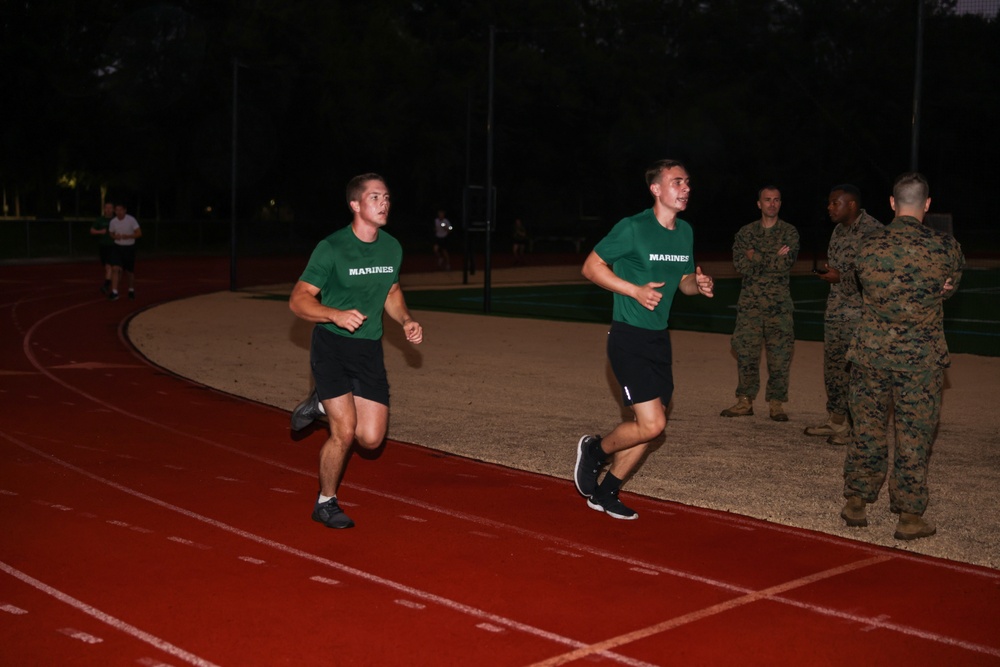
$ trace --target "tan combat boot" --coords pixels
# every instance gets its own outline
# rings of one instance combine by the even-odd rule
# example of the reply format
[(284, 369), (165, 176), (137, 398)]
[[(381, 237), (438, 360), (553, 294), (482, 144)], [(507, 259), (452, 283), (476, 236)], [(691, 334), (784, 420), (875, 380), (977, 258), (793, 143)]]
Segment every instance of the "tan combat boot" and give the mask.
[(851, 427), (845, 430), (830, 436), (826, 442), (831, 445), (845, 446), (850, 444), (852, 440), (853, 434)]
[(849, 527), (868, 527), (868, 522), (866, 512), (866, 502), (859, 496), (850, 496), (847, 500), (841, 512), (841, 516)]
[(930, 536), (935, 534), (936, 528), (933, 524), (923, 519), (921, 515), (906, 513), (904, 512), (899, 514), (899, 519), (894, 534), (894, 538), (900, 540), (912, 540)]
[(746, 396), (738, 396), (736, 404), (724, 410), (720, 414), (720, 416), (728, 417), (753, 416), (752, 400)]
[(821, 425), (807, 427), (804, 431), (805, 435), (827, 437), (835, 435), (847, 430), (850, 426), (847, 421), (846, 415), (841, 415), (830, 412), (827, 422)]
[(782, 402), (774, 399), (769, 401), (770, 419), (779, 422), (788, 422), (788, 416), (784, 411)]

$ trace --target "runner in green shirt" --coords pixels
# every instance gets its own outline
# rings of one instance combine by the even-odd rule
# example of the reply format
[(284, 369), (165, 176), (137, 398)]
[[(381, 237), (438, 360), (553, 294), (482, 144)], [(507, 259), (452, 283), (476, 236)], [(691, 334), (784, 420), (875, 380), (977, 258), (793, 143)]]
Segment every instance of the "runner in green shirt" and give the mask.
[[(676, 216), (687, 207), (691, 181), (683, 164), (675, 160), (661, 160), (646, 171), (646, 180), (654, 200), (652, 208), (619, 222), (586, 259), (581, 273), (592, 282), (614, 293), (613, 321), (608, 339), (607, 352), (613, 370), (622, 390), (623, 401), (632, 408), (636, 419), (621, 423), (605, 437), (586, 435), (578, 441), (575, 480), (578, 491), (588, 499), (588, 506), (617, 519), (636, 519), (638, 514), (618, 500), (620, 487), (637, 466), (647, 451), (649, 442), (663, 432), (666, 425), (666, 409), (673, 393), (672, 354), (667, 328), (671, 303), (677, 289), (687, 295), (713, 296), (713, 280), (696, 266), (693, 259), (693, 233), (691, 225)], [(609, 459), (611, 466), (599, 485), (598, 478), (601, 469)]]
[(383, 311), (402, 326), (407, 340), (416, 345), (422, 341), (422, 327), (411, 317), (397, 279), (403, 254), (399, 242), (382, 229), (387, 222), (391, 196), (383, 177), (372, 173), (355, 176), (347, 185), (347, 203), (354, 216), (351, 224), (320, 241), (290, 296), (290, 309), (299, 317), (315, 324), (309, 356), (316, 389), (291, 414), (291, 430), (301, 430), (324, 414), (329, 418), (330, 435), (320, 450), (319, 482), (320, 492), (311, 518), (331, 528), (350, 528), (355, 524), (338, 505), (337, 492), (353, 442), (370, 451), (379, 447), (386, 436), (388, 419), (389, 393), (381, 342)]
[(114, 202), (106, 201), (103, 206), (103, 215), (95, 220), (90, 229), (90, 234), (98, 237), (98, 249), (99, 259), (104, 269), (104, 281), (100, 289), (103, 294), (107, 295), (110, 291), (112, 274), (111, 258), (114, 244), (114, 240), (109, 233), (109, 224), (114, 215)]

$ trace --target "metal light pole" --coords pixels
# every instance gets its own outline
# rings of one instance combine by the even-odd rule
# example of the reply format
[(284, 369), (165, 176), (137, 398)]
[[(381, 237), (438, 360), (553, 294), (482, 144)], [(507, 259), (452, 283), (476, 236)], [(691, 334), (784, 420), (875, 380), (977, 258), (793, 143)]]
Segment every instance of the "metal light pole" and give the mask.
[(919, 138), (921, 114), (922, 79), (923, 59), (924, 27), (924, 0), (916, 0), (917, 8), (915, 69), (911, 131), (910, 171), (918, 171)]
[(230, 291), (236, 291), (237, 283), (237, 174), (238, 104), (238, 60), (234, 57), (232, 63), (233, 67), (232, 74), (233, 79), (232, 104), (231, 187), (231, 210), (230, 233)]
[(493, 217), (495, 204), (494, 200), (493, 185), (494, 95), (495, 29), (495, 25), (491, 25), (489, 35), (488, 109), (487, 132), (486, 218), (485, 243), (484, 281), (483, 305), (485, 313), (491, 313), (491, 239), (494, 222)]

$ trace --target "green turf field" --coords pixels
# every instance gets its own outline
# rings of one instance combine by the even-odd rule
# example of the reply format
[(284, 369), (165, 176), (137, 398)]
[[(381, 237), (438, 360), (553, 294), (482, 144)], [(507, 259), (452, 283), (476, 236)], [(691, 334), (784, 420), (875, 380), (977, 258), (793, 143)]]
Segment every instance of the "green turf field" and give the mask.
[[(959, 291), (945, 303), (945, 327), (949, 348), (952, 352), (1000, 356), (1000, 270), (966, 270)], [(591, 322), (611, 322), (612, 298), (609, 292), (590, 284), (523, 287), (493, 287), (491, 294), (491, 315)], [(739, 279), (720, 279), (715, 282), (715, 298), (709, 299), (679, 294), (675, 297), (670, 320), (670, 328), (731, 334), (735, 320), (735, 307), (739, 291)], [(795, 335), (800, 340), (823, 340), (823, 315), (828, 286), (811, 275), (791, 278), (791, 289), (795, 307)], [(483, 313), (482, 287), (442, 290), (406, 290), (406, 299), (410, 308), (461, 313)]]

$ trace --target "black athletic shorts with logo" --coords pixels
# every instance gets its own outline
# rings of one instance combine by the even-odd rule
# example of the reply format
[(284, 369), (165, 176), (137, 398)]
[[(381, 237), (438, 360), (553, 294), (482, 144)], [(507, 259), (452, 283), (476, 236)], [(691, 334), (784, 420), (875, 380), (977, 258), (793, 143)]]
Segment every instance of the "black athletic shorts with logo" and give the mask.
[(622, 389), (622, 397), (625, 404), (630, 406), (659, 398), (665, 406), (669, 404), (674, 388), (672, 372), (672, 349), (668, 330), (652, 330), (640, 328), (617, 321), (613, 321), (608, 337), (607, 354), (614, 373)]
[(310, 353), (311, 367), (319, 399), (324, 400), (341, 396), (348, 393), (389, 406), (389, 388), (385, 367), (381, 340), (355, 339), (333, 333), (321, 326), (316, 326), (313, 330)]

